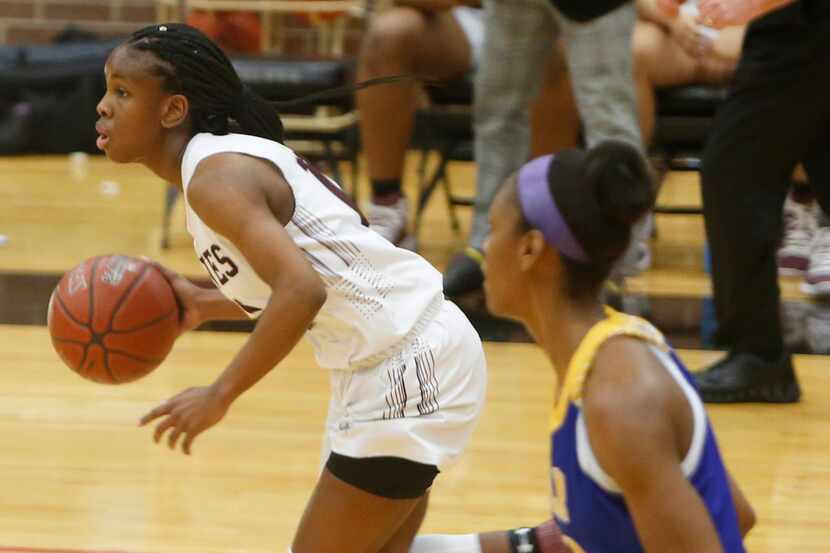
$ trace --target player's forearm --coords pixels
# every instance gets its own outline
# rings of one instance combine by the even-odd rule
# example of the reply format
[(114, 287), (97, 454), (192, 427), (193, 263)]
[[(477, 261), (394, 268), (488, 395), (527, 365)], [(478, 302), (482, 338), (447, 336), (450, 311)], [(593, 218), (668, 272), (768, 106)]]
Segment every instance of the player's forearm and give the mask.
[(255, 384), (288, 355), (302, 337), (325, 301), (325, 292), (312, 287), (297, 286), (293, 288), (280, 287), (272, 296), (271, 300), (260, 317), (256, 327), (243, 347), (213, 385), (222, 398), (231, 402)]
[(661, 553), (669, 551), (679, 553), (725, 553), (714, 525), (703, 501), (689, 483), (685, 481), (675, 481), (674, 486), (655, 484), (644, 493), (636, 494), (624, 493), (644, 549), (647, 553)]
[(232, 301), (228, 299), (217, 289), (205, 289), (198, 299), (198, 308), (203, 322), (215, 320), (245, 320), (249, 318), (240, 307)]

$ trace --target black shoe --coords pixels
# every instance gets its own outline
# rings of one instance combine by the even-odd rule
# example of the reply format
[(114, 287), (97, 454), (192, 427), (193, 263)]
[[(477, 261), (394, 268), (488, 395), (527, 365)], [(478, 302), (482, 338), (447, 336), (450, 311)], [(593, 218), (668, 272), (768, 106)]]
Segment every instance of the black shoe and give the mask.
[(456, 254), (450, 262), (443, 278), (444, 294), (449, 297), (457, 297), (467, 293), (481, 289), (483, 284), (484, 276), (481, 267), (481, 263), (482, 255), (479, 251), (472, 248), (468, 248), (463, 252)]
[(700, 394), (704, 401), (710, 403), (739, 403), (744, 402), (793, 403), (799, 401), (801, 393), (792, 365), (790, 355), (785, 353), (781, 358), (773, 362), (767, 361), (753, 354), (741, 352), (735, 352), (728, 355), (704, 371), (695, 375)]

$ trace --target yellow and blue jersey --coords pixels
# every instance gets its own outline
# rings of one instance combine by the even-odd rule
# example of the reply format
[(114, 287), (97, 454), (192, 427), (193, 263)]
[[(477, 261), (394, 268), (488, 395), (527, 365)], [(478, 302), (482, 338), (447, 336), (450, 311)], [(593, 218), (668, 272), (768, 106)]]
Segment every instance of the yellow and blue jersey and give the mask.
[(683, 390), (690, 404), (693, 413), (694, 429), (690, 448), (681, 465), (683, 472), (703, 501), (715, 526), (725, 553), (745, 553), (727, 474), (712, 430), (690, 374), (656, 329), (645, 320), (608, 309), (608, 317), (594, 326), (586, 335), (574, 353), (551, 418), (551, 460), (552, 511), (573, 553), (640, 553), (644, 551), (619, 486), (601, 468), (590, 446), (581, 407), (582, 388), (597, 352), (603, 343), (611, 337), (622, 335), (634, 337), (645, 341), (669, 373)]

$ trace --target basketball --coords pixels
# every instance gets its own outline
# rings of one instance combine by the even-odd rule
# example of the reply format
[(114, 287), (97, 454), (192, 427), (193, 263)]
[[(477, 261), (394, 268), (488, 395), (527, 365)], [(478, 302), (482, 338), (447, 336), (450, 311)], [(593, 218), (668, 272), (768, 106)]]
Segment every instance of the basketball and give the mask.
[(136, 380), (148, 374), (163, 361), (171, 349), (179, 331), (179, 309), (173, 289), (160, 271), (149, 262), (122, 255), (91, 257), (64, 275), (53, 292), (48, 305), (47, 323), (53, 346), (60, 357), (70, 368), (84, 378), (100, 383), (121, 384)]

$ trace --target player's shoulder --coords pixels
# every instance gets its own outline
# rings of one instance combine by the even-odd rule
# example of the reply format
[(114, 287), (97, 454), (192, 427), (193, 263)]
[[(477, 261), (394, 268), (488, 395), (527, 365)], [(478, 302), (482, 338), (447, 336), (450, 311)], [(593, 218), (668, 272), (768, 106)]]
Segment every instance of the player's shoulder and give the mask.
[(216, 213), (225, 216), (234, 211), (249, 215), (262, 208), (269, 208), (272, 212), (281, 214), (283, 210), (280, 206), (294, 205), (290, 189), (280, 169), (265, 159), (237, 152), (225, 152), (217, 153), (203, 159), (194, 172), (187, 190), (188, 204), (206, 221), (216, 221)]
[(635, 422), (642, 416), (651, 415), (667, 406), (675, 396), (672, 386), (672, 379), (645, 340), (630, 336), (620, 335), (608, 339), (598, 350), (582, 391), (583, 409), (588, 417), (602, 418), (612, 425), (626, 424), (629, 417)]

